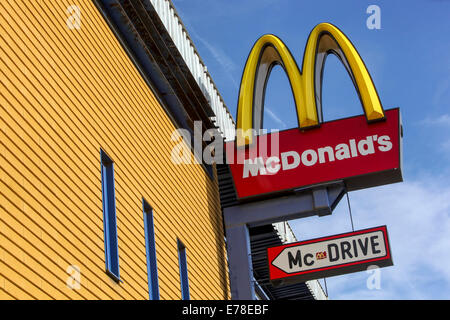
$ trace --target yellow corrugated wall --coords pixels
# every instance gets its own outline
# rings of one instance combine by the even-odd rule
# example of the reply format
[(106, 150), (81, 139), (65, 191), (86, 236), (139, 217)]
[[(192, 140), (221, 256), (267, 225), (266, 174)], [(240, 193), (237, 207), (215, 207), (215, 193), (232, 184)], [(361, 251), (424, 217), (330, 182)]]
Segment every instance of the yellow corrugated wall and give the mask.
[[(160, 291), (161, 299), (181, 299), (176, 238), (186, 245), (191, 299), (229, 299), (227, 265), (217, 183), (211, 179), (200, 165), (175, 165), (170, 160), (170, 153), (175, 143), (170, 138), (175, 127), (123, 49), (92, 1), (5, 0), (0, 2), (1, 137), (0, 228), (0, 299), (148, 299), (148, 291), (142, 203), (142, 196), (153, 206)], [(100, 147), (114, 160), (120, 272), (123, 283), (115, 283), (105, 272), (105, 266), (100, 161)], [(70, 15), (66, 10), (72, 4), (81, 9), (80, 29), (68, 29), (67, 20)], [(72, 264), (81, 270), (81, 289), (70, 289), (70, 268)]]

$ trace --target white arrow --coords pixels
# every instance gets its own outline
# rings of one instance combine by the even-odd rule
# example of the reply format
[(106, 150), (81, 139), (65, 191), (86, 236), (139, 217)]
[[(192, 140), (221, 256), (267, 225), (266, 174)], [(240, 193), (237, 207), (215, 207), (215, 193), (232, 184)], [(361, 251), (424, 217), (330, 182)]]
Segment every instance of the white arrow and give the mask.
[(286, 273), (295, 273), (303, 271), (314, 268), (315, 262), (315, 255), (307, 251), (303, 252), (303, 246), (296, 246), (283, 249), (277, 257), (272, 261), (272, 265), (280, 269)]

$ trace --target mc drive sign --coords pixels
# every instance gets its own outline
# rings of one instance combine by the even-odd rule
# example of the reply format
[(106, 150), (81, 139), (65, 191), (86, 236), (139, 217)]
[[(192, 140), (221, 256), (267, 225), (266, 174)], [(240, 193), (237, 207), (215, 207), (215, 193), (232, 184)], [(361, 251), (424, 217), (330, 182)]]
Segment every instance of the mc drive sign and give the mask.
[(379, 227), (331, 236), (274, 247), (268, 248), (268, 255), (270, 278), (274, 285), (285, 283), (304, 281), (354, 272), (365, 270), (371, 265), (375, 265), (379, 267), (384, 267), (393, 265), (388, 239), (386, 226)]

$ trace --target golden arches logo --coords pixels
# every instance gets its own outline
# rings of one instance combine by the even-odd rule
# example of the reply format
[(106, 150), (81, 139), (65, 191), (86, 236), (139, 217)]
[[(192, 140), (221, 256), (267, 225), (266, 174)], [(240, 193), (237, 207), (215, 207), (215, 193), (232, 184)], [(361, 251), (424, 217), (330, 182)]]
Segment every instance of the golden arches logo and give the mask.
[(246, 63), (241, 81), (238, 101), (237, 122), (236, 126), (237, 132), (236, 140), (237, 146), (244, 146), (252, 143), (253, 135), (253, 129), (261, 129), (265, 87), (272, 68), (276, 65), (281, 65), (287, 74), (293, 94), (297, 113), (299, 128), (304, 129), (319, 126), (321, 114), (322, 74), (327, 55), (331, 53), (335, 54), (343, 64), (348, 72), (355, 86), (365, 113), (367, 121), (371, 122), (385, 119), (384, 111), (369, 73), (361, 58), (351, 42), (337, 27), (328, 23), (320, 23), (311, 32), (308, 39), (303, 59), (302, 71), (300, 71), (292, 55), (286, 45), (276, 36), (269, 34), (263, 36), (256, 41), (250, 53)]

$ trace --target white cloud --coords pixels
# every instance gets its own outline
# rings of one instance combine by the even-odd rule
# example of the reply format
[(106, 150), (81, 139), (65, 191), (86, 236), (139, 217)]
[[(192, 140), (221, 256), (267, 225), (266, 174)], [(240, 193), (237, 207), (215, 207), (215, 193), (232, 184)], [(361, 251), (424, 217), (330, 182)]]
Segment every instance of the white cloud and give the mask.
[[(369, 189), (350, 193), (350, 197), (355, 229), (361, 229), (383, 225), (387, 225), (393, 258), (394, 266), (381, 269), (381, 290), (369, 290), (366, 285), (367, 278), (371, 275), (364, 272), (334, 277), (327, 279), (327, 283), (331, 299), (447, 299), (450, 295), (450, 187), (445, 179), (439, 180), (429, 177), (423, 179)], [(330, 216), (321, 218), (314, 217), (292, 221), (291, 226), (299, 239), (303, 239), (350, 231), (350, 225), (345, 197), (339, 205), (335, 213)]]
[(427, 118), (421, 121), (420, 123), (426, 125), (437, 125), (450, 126), (450, 115), (448, 114), (444, 114), (440, 116), (433, 118)]
[(190, 27), (189, 29), (191, 34), (202, 43), (205, 48), (209, 51), (212, 56), (224, 70), (227, 76), (236, 89), (239, 87), (238, 83), (233, 75), (233, 73), (237, 70), (237, 66), (231, 58), (218, 46), (213, 45), (198, 34), (194, 29), (195, 28)]
[(450, 139), (445, 141), (441, 144), (441, 149), (448, 155), (450, 155)]
[(448, 102), (448, 98), (447, 100), (446, 98), (450, 92), (450, 77), (447, 78), (442, 80), (438, 82), (432, 99), (434, 105), (438, 107), (442, 107), (449, 103)]
[(223, 68), (235, 87), (239, 86), (238, 85), (234, 76), (233, 77), (233, 72), (237, 69), (236, 65), (229, 56), (224, 53), (219, 47), (215, 46), (214, 46), (204, 39), (200, 37), (197, 34), (197, 37), (202, 44), (208, 49), (214, 58)]

